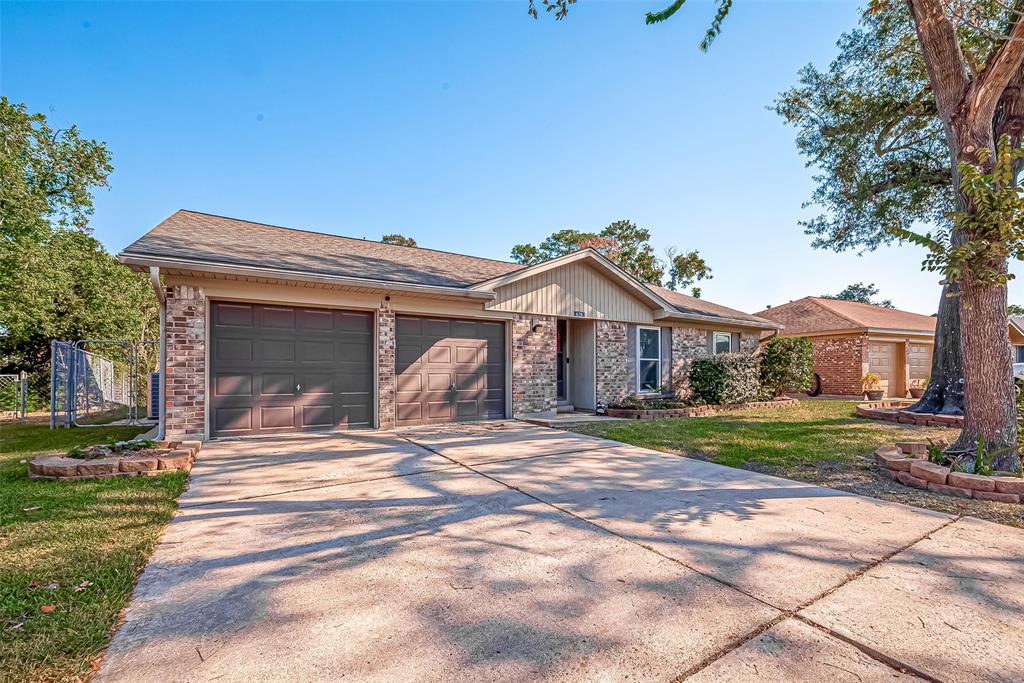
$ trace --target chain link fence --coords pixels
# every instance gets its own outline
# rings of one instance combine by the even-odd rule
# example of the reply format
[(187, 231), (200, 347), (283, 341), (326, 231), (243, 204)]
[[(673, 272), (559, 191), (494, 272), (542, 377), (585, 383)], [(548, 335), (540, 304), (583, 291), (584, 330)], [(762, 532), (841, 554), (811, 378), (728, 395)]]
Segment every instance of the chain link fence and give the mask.
[(51, 428), (108, 424), (139, 424), (151, 422), (151, 372), (157, 363), (158, 346), (156, 341), (133, 342), (124, 340), (81, 340), (74, 342), (54, 340), (51, 344), (50, 411)]

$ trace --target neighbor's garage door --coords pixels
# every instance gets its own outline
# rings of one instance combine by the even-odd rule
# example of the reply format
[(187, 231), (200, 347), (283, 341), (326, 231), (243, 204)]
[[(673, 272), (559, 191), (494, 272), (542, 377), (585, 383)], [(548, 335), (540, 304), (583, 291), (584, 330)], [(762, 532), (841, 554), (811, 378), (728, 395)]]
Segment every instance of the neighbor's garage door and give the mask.
[(891, 396), (893, 392), (897, 390), (897, 361), (896, 344), (887, 342), (870, 342), (869, 347), (869, 372), (878, 374), (881, 378), (881, 387), (885, 396)]
[(932, 346), (929, 344), (924, 344), (913, 342), (908, 342), (906, 347), (908, 360), (910, 380), (922, 383), (929, 377), (931, 370), (931, 356)]
[(505, 323), (412, 316), (396, 316), (397, 424), (406, 425), (505, 417)]
[(211, 338), (210, 403), (211, 437), (295, 431), (310, 429), (369, 425), (371, 418), (373, 317), (371, 313), (229, 302), (211, 302)]

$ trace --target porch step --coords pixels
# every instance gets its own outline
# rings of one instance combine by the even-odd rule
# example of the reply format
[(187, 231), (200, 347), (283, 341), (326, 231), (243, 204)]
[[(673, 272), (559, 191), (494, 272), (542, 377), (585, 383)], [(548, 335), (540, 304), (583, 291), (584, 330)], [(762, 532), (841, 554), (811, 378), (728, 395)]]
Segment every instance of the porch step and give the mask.
[(575, 409), (573, 405), (566, 402), (559, 402), (556, 406), (556, 413), (571, 413), (575, 411)]

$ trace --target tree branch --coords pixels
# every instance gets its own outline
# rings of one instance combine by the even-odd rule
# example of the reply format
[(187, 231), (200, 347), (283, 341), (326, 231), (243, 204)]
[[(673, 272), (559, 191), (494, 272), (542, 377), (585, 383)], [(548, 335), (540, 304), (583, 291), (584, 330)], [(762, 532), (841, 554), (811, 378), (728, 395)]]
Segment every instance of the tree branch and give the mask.
[(939, 115), (948, 124), (960, 109), (970, 83), (965, 72), (963, 56), (954, 26), (947, 16), (942, 0), (909, 0), (910, 6)]
[(992, 121), (997, 106), (1007, 87), (1024, 63), (1024, 17), (1018, 17), (1014, 24), (1007, 40), (989, 61), (979, 78), (973, 94), (972, 110), (981, 121)]

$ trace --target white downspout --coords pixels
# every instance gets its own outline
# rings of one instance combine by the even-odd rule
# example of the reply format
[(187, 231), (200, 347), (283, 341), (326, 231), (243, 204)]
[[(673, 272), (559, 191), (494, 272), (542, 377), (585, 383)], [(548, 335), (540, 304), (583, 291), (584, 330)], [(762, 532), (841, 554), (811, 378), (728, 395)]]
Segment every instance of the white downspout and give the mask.
[(163, 440), (165, 436), (166, 373), (166, 296), (160, 281), (160, 272), (159, 267), (151, 266), (149, 270), (150, 276), (150, 283), (158, 300), (159, 306), (159, 382), (158, 391), (159, 395), (158, 416), (158, 433), (155, 440)]

